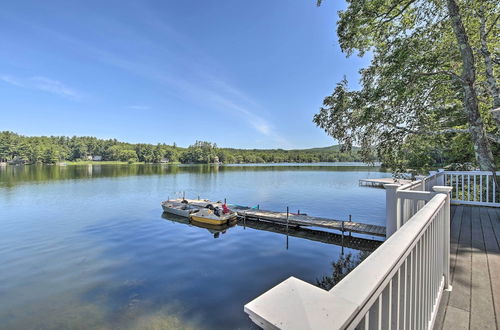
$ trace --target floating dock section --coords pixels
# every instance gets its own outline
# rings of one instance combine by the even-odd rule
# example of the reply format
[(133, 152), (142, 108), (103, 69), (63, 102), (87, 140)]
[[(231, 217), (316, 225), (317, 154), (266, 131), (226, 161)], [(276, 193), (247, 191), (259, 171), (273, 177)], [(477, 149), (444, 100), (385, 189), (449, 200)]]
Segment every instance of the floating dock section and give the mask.
[(400, 179), (388, 178), (379, 178), (375, 179), (360, 179), (359, 181), (359, 185), (362, 186), (377, 188), (384, 188), (385, 183), (386, 184), (398, 184), (403, 185), (412, 182), (411, 180)]
[[(386, 231), (384, 226), (373, 225), (364, 223), (360, 223), (352, 221), (345, 221), (319, 217), (310, 216), (303, 214), (296, 214), (284, 212), (269, 211), (239, 206), (233, 206), (229, 205), (229, 207), (237, 213), (240, 219), (251, 219), (269, 222), (277, 224), (300, 227), (304, 226), (309, 227), (316, 227), (337, 230), (343, 232), (356, 233), (381, 237), (385, 237)], [(185, 199), (189, 204), (200, 207), (204, 207), (209, 204), (216, 206), (220, 206), (222, 202), (212, 202), (208, 200), (195, 200)], [(183, 199), (177, 199), (176, 202), (181, 202)]]

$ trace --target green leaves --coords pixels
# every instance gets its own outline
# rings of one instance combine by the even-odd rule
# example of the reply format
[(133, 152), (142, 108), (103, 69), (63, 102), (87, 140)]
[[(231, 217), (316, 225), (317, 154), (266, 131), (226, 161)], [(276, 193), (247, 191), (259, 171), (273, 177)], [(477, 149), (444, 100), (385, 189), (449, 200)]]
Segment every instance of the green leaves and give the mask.
[[(370, 50), (372, 58), (370, 65), (360, 71), (360, 90), (350, 90), (345, 78), (339, 82), (330, 96), (325, 97), (323, 106), (313, 118), (313, 122), (342, 144), (361, 146), (363, 155), (368, 156), (376, 149), (379, 158), (388, 166), (395, 168), (406, 166), (427, 166), (447, 160), (442, 157), (424, 160), (409, 154), (416, 141), (436, 143), (431, 146), (425, 143), (428, 152), (439, 149), (440, 138), (431, 137), (443, 130), (459, 127), (468, 128), (471, 109), (463, 104), (464, 82), (462, 78), (463, 60), (457, 42), (457, 38), (448, 17), (448, 8), (445, 1), (431, 0), (349, 0), (347, 9), (339, 14), (337, 33), (342, 50), (349, 56), (356, 52), (363, 57)], [(476, 13), (481, 4), (494, 11), (488, 14), (488, 27), (498, 16), (498, 6), (494, 9), (490, 1), (480, 0), (471, 5), (468, 1), (460, 2), (462, 18), (466, 25), (471, 43), (479, 45), (479, 19)], [(471, 155), (470, 144), (462, 141), (460, 154)], [(486, 94), (479, 106), (485, 108), (484, 104), (492, 100)], [(491, 48), (498, 40), (489, 38), (487, 42)], [(470, 135), (461, 133), (462, 137), (470, 139)], [(480, 75), (485, 71), (480, 69), (475, 71)], [(497, 62), (495, 70), (499, 71)], [(421, 150), (416, 148), (418, 155)], [(447, 137), (455, 136), (450, 133)]]

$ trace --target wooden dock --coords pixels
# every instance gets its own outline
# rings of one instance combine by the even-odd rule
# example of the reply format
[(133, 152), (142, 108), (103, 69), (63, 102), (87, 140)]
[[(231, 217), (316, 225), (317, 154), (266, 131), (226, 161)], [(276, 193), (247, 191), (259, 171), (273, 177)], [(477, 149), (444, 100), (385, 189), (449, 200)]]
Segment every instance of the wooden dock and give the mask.
[(386, 178), (379, 178), (375, 179), (360, 179), (359, 181), (359, 185), (361, 186), (377, 188), (384, 188), (385, 183), (386, 184), (399, 184), (403, 185), (412, 182), (411, 180), (402, 179)]
[[(376, 236), (381, 237), (385, 237), (386, 231), (384, 226), (373, 225), (351, 221), (345, 221), (319, 217), (310, 216), (301, 214), (295, 214), (284, 212), (279, 212), (242, 207), (230, 207), (237, 213), (240, 218), (246, 218), (269, 222), (284, 225), (295, 226), (316, 227), (337, 230), (341, 232), (348, 232)], [(208, 200), (194, 200), (186, 199), (189, 204), (200, 207), (204, 207), (209, 204), (216, 206), (220, 206), (222, 202), (212, 202)], [(174, 201), (180, 202), (181, 198)]]

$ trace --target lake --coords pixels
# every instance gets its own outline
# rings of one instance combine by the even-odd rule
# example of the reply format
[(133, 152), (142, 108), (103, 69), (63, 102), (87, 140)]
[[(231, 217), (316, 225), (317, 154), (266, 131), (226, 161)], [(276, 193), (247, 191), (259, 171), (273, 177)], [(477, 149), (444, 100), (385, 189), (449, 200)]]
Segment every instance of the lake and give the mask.
[(191, 225), (185, 220), (163, 215), (160, 202), (170, 197), (206, 198), (241, 205), (259, 205), (261, 209), (302, 211), (312, 215), (347, 220), (350, 214), (354, 221), (385, 225), (385, 194), (384, 190), (358, 187), (358, 179), (390, 177), (376, 167), (341, 164), (305, 164), (201, 166), (135, 165), (18, 166), (0, 167), (0, 306), (1, 329), (56, 329), (77, 328), (112, 329), (255, 329), (254, 325), (243, 311), (243, 305), (292, 275), (315, 285), (317, 279), (331, 274), (331, 263), (338, 259), (342, 252), (358, 254), (358, 250), (308, 239), (291, 237), (279, 233), (238, 225), (219, 232)]

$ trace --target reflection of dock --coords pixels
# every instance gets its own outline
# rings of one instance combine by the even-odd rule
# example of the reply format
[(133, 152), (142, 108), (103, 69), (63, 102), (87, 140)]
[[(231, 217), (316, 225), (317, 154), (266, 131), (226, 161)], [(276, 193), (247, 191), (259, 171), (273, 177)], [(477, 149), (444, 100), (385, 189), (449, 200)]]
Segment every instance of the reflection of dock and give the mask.
[(379, 178), (375, 179), (360, 179), (359, 181), (359, 185), (362, 186), (378, 188), (384, 188), (385, 183), (386, 184), (399, 184), (403, 185), (411, 182), (411, 180), (400, 179), (388, 178)]
[[(319, 217), (315, 217), (301, 214), (294, 214), (286, 212), (278, 212), (242, 207), (234, 207), (233, 210), (237, 212), (240, 219), (252, 219), (290, 226), (306, 226), (323, 228), (347, 232), (385, 237), (385, 227), (381, 226), (355, 222), (353, 221), (345, 221)], [(187, 199), (187, 202), (192, 205), (200, 207), (204, 207), (209, 204), (216, 206), (221, 204), (205, 200), (191, 200)]]
[(248, 227), (253, 229), (267, 231), (290, 236), (324, 243), (328, 244), (332, 244), (348, 248), (365, 251), (373, 251), (384, 242), (383, 241), (367, 239), (363, 238), (337, 234), (330, 232), (321, 231), (298, 227), (289, 227), (287, 232), (286, 226), (273, 224), (272, 223), (252, 220), (240, 220), (237, 225)]
[(162, 217), (166, 220), (187, 225), (206, 229), (217, 238), (221, 233), (224, 234), (228, 229), (237, 225), (242, 227), (271, 232), (287, 236), (287, 241), (289, 236), (323, 243), (336, 245), (348, 248), (365, 251), (374, 251), (383, 241), (343, 235), (325, 231), (315, 230), (299, 227), (282, 225), (269, 222), (246, 219), (241, 219), (228, 225), (220, 225), (218, 226), (194, 222), (187, 218), (163, 212)]

